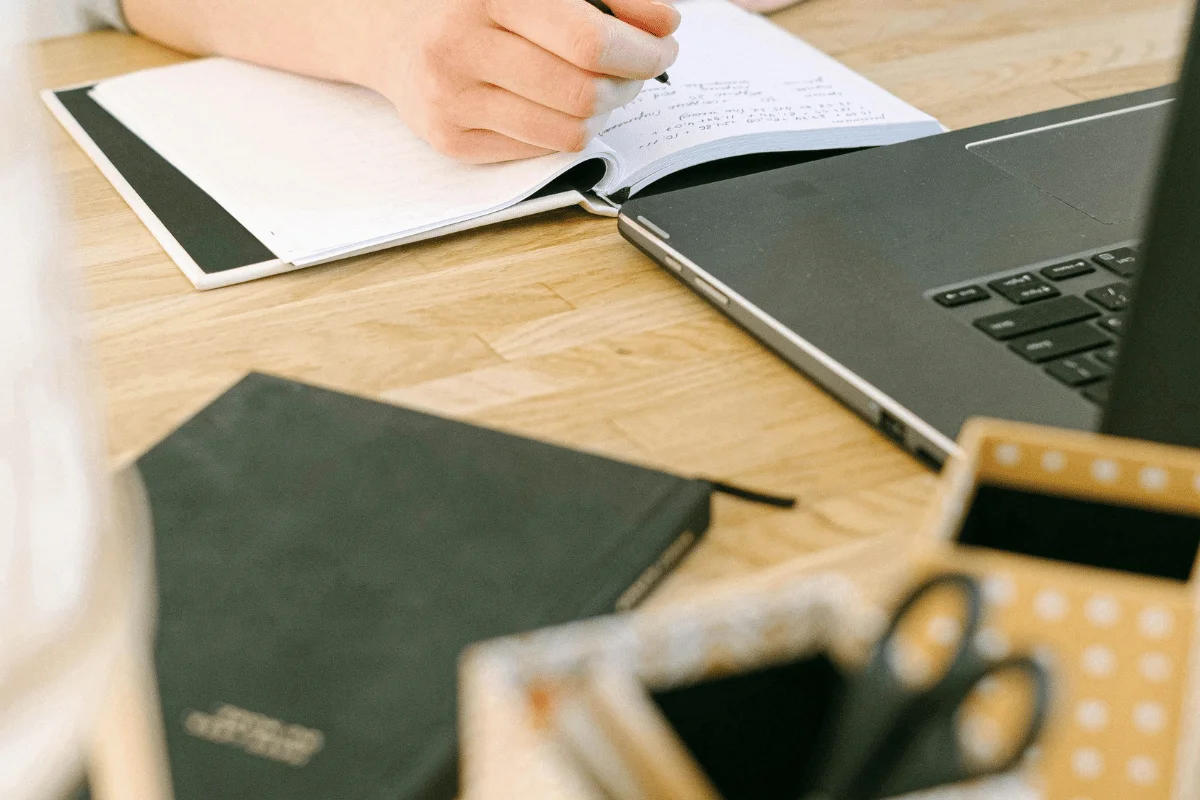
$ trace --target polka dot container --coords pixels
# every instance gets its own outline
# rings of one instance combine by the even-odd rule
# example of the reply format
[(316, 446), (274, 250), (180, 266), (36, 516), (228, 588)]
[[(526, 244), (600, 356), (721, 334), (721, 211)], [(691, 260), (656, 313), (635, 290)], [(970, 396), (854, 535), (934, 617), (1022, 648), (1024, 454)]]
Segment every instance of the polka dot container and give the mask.
[(1194, 673), (1196, 569), (1187, 583), (953, 544), (977, 485), (983, 483), (1200, 517), (1200, 452), (1108, 437), (992, 421), (976, 421), (963, 433), (961, 455), (952, 460), (943, 476), (943, 494), (929, 520), (918, 562), (923, 570), (962, 569), (983, 580), (989, 623), (997, 632), (988, 646), (1034, 653), (1052, 668), (1055, 684), (1052, 720), (1031, 764), (1041, 791), (1048, 800), (1129, 800), (1200, 796), (1194, 757), (1200, 711)]

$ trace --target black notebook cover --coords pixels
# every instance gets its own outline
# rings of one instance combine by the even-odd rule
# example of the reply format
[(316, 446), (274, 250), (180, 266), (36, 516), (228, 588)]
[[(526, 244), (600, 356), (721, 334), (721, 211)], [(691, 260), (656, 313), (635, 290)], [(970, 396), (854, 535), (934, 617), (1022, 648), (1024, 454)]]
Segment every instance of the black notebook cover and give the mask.
[(138, 463), (148, 487), (155, 524), (160, 605), (157, 663), (177, 800), (398, 800), (453, 797), (456, 790), (456, 687), (458, 654), (470, 642), (613, 611), (623, 595), (649, 587), (642, 575), (659, 575), (661, 559), (707, 529), (712, 485), (268, 376), (251, 374), (144, 456)]

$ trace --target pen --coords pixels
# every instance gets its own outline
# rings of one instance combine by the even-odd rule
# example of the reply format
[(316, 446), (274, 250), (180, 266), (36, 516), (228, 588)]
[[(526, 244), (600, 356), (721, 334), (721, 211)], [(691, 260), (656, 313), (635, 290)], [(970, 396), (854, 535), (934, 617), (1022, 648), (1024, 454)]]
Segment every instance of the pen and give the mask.
[[(609, 8), (603, 0), (586, 0), (590, 5), (607, 15), (615, 17), (615, 13)], [(669, 85), (670, 83), (668, 73), (664, 73), (656, 77), (655, 80), (661, 83)]]

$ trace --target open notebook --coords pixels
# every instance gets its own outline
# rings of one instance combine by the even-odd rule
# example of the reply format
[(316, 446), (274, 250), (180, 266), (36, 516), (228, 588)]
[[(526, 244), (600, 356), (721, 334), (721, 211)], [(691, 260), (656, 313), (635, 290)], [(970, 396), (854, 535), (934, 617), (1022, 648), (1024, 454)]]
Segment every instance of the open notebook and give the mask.
[[(89, 92), (92, 99), (221, 206), (276, 257), (276, 266), (251, 272), (246, 278), (320, 263), (578, 202), (600, 213), (668, 174), (719, 159), (746, 154), (850, 148), (888, 144), (942, 131), (939, 123), (769, 22), (721, 0), (683, 0), (679, 60), (670, 68), (671, 86), (648, 82), (634, 102), (612, 114), (587, 150), (497, 165), (468, 166), (439, 155), (403, 125), (386, 99), (365, 89), (310, 79), (217, 57), (134, 73), (99, 83)], [(546, 190), (569, 173), (577, 191)]]

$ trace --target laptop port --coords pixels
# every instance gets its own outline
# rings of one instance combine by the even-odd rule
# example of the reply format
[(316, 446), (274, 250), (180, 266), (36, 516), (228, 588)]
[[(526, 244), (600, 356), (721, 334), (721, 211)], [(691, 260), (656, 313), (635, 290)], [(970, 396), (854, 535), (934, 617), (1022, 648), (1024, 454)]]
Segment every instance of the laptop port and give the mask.
[(943, 460), (921, 446), (917, 447), (914, 452), (915, 457), (926, 467), (935, 472), (940, 472), (943, 466)]
[(878, 423), (879, 429), (887, 436), (894, 441), (904, 447), (906, 443), (907, 426), (897, 418), (885, 410), (881, 410)]

